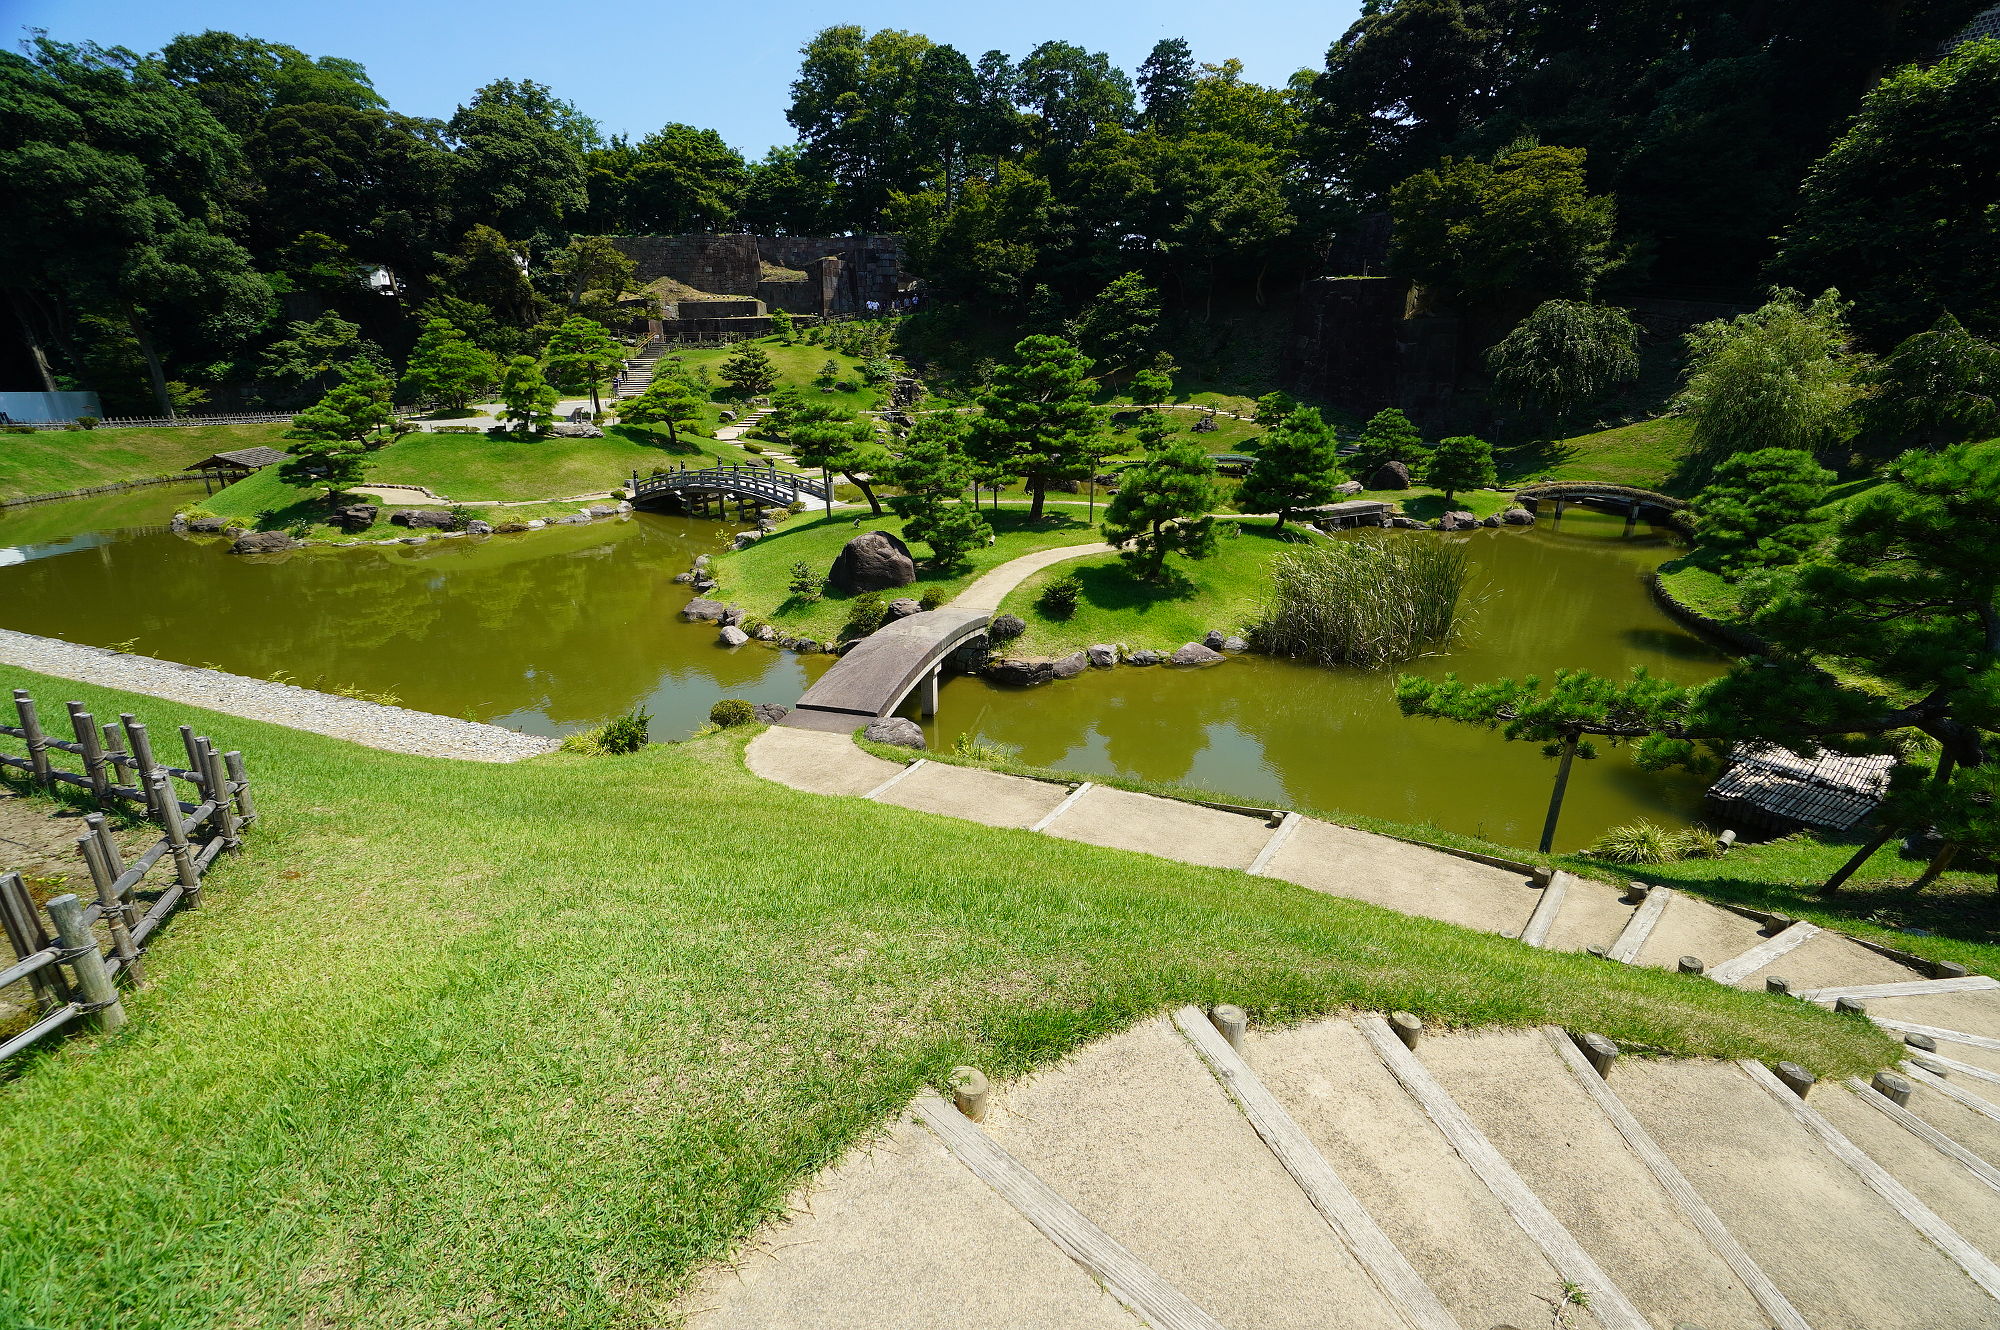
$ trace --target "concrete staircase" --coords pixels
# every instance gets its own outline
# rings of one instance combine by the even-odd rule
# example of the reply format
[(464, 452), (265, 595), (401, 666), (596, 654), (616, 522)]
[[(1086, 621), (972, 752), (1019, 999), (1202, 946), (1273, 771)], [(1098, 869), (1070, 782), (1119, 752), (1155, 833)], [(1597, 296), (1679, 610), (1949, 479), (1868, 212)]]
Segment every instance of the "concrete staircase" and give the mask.
[(1236, 1013), (1186, 1008), (1085, 1049), (1064, 1064), (1015, 1086), (919, 1100), (881, 1139), (821, 1177), (742, 1262), (710, 1273), (683, 1304), (693, 1330), (763, 1327), (1154, 1326), (1256, 1330), (1480, 1330), (1568, 1326), (1580, 1330), (1932, 1330), (2000, 1326), (2000, 1187), (1995, 1162), (1864, 1083), (1818, 1086), (1803, 1100), (1762, 1065), (1620, 1060), (1604, 1076), (1563, 1030), (1421, 1036), (1372, 1014), (1273, 1032), (1242, 1030)]
[(1890, 953), (1809, 923), (1732, 911), (1662, 887), (1634, 895), (1604, 884), (1395, 840), (1277, 810), (1249, 810), (992, 773), (926, 760), (884, 762), (836, 735), (774, 727), (749, 746), (752, 771), (795, 787), (1254, 874), (1508, 936), (1860, 1011), (1909, 1042), (1909, 1061), (1869, 1082), (1813, 1085), (1795, 1067), (1625, 1059), (1599, 1038), (1551, 1030), (1417, 1036), (1414, 1019), (1365, 1015), (1281, 1031), (1244, 1030), (1239, 1012), (1185, 1010), (1117, 1036), (1018, 1086), (919, 1101), (886, 1136), (810, 1187), (797, 1214), (736, 1267), (715, 1271), (687, 1305), (698, 1330), (771, 1325), (942, 1326), (986, 1318), (1012, 1326), (1324, 1327), (1873, 1330), (2000, 1327), (2000, 982)]
[(761, 408), (754, 411), (718, 428), (714, 436), (717, 440), (732, 441), (740, 438), (752, 430), (772, 413), (770, 408)]
[(653, 338), (639, 348), (633, 357), (625, 361), (623, 369), (618, 376), (614, 394), (620, 400), (640, 395), (650, 386), (658, 361), (666, 352), (668, 345), (664, 338)]

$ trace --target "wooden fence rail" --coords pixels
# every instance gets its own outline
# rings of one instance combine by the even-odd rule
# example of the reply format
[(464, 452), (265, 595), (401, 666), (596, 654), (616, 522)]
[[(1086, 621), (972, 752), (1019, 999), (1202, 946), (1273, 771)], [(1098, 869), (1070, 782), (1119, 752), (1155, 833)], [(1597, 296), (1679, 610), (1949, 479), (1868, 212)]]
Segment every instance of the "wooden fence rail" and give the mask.
[[(73, 740), (54, 739), (44, 731), (36, 703), (23, 689), (12, 693), (19, 725), (0, 725), (0, 734), (24, 740), (25, 756), (0, 751), (0, 770), (20, 771), (33, 786), (50, 793), (67, 786), (85, 791), (100, 808), (117, 808), (161, 828), (163, 835), (128, 864), (102, 812), (88, 813), (76, 845), (91, 880), (95, 902), (86, 904), (73, 894), (57, 897), (38, 909), (18, 872), (0, 874), (0, 923), (17, 959), (0, 972), (0, 991), (24, 982), (30, 990), (31, 1025), (0, 1043), (0, 1061), (79, 1021), (112, 1030), (125, 1022), (117, 984), (142, 981), (145, 942), (178, 909), (199, 907), (204, 873), (221, 854), (239, 851), (244, 828), (256, 820), (257, 812), (241, 753), (223, 751), (187, 726), (178, 727), (188, 765), (176, 766), (157, 761), (148, 728), (129, 713), (101, 725), (76, 701), (66, 704)], [(160, 890), (141, 891), (148, 877), (161, 865), (172, 880)], [(55, 754), (77, 758), (77, 772), (58, 766)], [(187, 787), (193, 798), (184, 798), (176, 782)]]

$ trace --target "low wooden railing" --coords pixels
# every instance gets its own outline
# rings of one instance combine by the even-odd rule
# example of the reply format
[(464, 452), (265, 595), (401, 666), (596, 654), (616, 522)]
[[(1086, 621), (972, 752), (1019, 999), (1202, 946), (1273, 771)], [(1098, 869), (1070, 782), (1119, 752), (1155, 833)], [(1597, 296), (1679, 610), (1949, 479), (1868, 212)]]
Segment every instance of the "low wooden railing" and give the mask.
[[(178, 767), (157, 762), (146, 725), (128, 713), (102, 726), (76, 701), (66, 704), (75, 740), (52, 739), (43, 730), (34, 699), (18, 688), (13, 694), (19, 725), (0, 725), (0, 733), (25, 741), (25, 757), (0, 751), (0, 769), (17, 770), (42, 791), (53, 792), (66, 785), (85, 791), (99, 808), (123, 809), (161, 828), (162, 837), (127, 864), (102, 812), (87, 813), (77, 847), (91, 879), (96, 901), (88, 906), (71, 893), (37, 907), (18, 872), (0, 875), (0, 922), (17, 959), (0, 972), (0, 991), (24, 982), (31, 989), (31, 1025), (0, 1043), (0, 1061), (86, 1018), (100, 1029), (116, 1029), (125, 1019), (117, 983), (139, 979), (146, 942), (175, 911), (200, 904), (203, 876), (218, 856), (241, 849), (243, 830), (258, 818), (241, 753), (219, 751), (208, 738), (179, 727), (189, 765)], [(146, 900), (140, 889), (155, 869), (163, 866), (173, 880)], [(56, 764), (56, 753), (78, 758), (82, 771), (68, 771)], [(184, 799), (176, 781), (188, 787), (194, 799)]]

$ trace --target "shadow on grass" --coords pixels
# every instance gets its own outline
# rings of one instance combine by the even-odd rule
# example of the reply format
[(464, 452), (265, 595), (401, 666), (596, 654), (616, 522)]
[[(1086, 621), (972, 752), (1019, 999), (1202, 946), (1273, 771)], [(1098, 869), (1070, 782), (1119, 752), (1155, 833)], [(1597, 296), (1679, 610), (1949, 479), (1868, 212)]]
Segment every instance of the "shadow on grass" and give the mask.
[(316, 490), (312, 495), (300, 498), (281, 507), (263, 510), (256, 514), (252, 522), (253, 529), (260, 531), (284, 530), (303, 524), (325, 524), (335, 509), (352, 503), (369, 502), (379, 504), (378, 500), (347, 494), (329, 496), (322, 490)]
[(627, 425), (614, 425), (607, 428), (606, 434), (640, 446), (654, 448), (665, 453), (677, 456), (698, 456), (703, 455), (699, 446), (690, 438), (684, 435), (678, 439), (671, 438), (664, 429), (647, 426)]
[(1496, 450), (1495, 460), (1501, 483), (1517, 483), (1573, 460), (1581, 451), (1575, 446), (1553, 438), (1535, 440)]

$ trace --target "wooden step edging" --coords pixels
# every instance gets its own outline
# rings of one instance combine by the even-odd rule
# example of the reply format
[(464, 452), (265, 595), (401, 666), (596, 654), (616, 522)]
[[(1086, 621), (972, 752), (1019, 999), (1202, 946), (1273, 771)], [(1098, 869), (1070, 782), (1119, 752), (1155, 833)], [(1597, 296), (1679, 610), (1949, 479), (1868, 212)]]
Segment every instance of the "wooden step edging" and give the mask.
[(1802, 920), (1791, 924), (1775, 935), (1753, 946), (1739, 955), (1721, 963), (1708, 972), (1710, 979), (1731, 986), (1764, 968), (1780, 957), (1795, 949), (1823, 931), (1819, 926)]
[(1921, 1034), (1940, 1042), (1956, 1043), (2000, 1053), (2000, 1040), (1957, 1030), (1888, 1018), (1870, 1013), (1870, 1017), (1879, 1027), (1903, 1034)]
[(1942, 979), (1927, 979), (1860, 985), (1833, 986), (1795, 992), (1794, 996), (1807, 1001), (1831, 1003), (1842, 997), (1864, 1000), (2000, 990), (2000, 980), (1986, 975), (1968, 975)]
[(1762, 1063), (1743, 1059), (1737, 1065), (1764, 1090), (1829, 1153), (1846, 1165), (1857, 1177), (1926, 1238), (1991, 1297), (2000, 1301), (2000, 1268), (1822, 1116), (1788, 1088)]
[(1674, 893), (1670, 888), (1655, 886), (1649, 890), (1645, 899), (1637, 908), (1607, 952), (1607, 959), (1624, 963), (1632, 963), (1658, 923)]
[(1303, 821), (1301, 814), (1289, 811), (1282, 814), (1279, 824), (1246, 871), (1250, 876), (1265, 876), (1269, 863)]
[(1093, 782), (1085, 781), (1076, 786), (1058, 805), (1028, 829), (1032, 832), (1046, 833), (1049, 827), (1094, 787)]
[(1578, 1048), (1566, 1030), (1551, 1026), (1543, 1028), (1545, 1035), (1577, 1081), (1659, 1183), (1677, 1210), (1692, 1223), (1712, 1250), (1729, 1268), (1779, 1330), (1813, 1330), (1809, 1323), (1776, 1286)]
[(1959, 1061), (1935, 1052), (1927, 1052), (1923, 1054), (1926, 1060), (1941, 1065), (1954, 1073), (1985, 1082), (2000, 1085), (2000, 1072)]
[(1171, 1017), (1271, 1151), (1383, 1295), (1417, 1330), (1463, 1330), (1418, 1271), (1410, 1264), (1272, 1092), (1200, 1010), (1187, 1005)]
[(2000, 1105), (1952, 1084), (1947, 1080), (1914, 1063), (1905, 1063), (1902, 1071), (1912, 1079), (1975, 1114), (2000, 1124)]
[(917, 758), (867, 792), (863, 797), (869, 800), (875, 800), (904, 779), (926, 765), (926, 759)]
[(1379, 1016), (1365, 1014), (1358, 1017), (1355, 1024), (1406, 1092), (1415, 1099), (1464, 1161), (1486, 1185), (1518, 1225), (1541, 1250), (1562, 1278), (1581, 1287), (1590, 1297), (1589, 1307), (1605, 1330), (1652, 1330), (1648, 1321), (1523, 1180), (1450, 1095)]
[(1519, 940), (1528, 945), (1540, 948), (1545, 947), (1547, 938), (1563, 905), (1572, 876), (1560, 870), (1550, 876), (1527, 923), (1521, 933)]
[(1996, 1193), (2000, 1193), (2000, 1170), (1920, 1116), (1892, 1100), (1859, 1078), (1849, 1078), (1846, 1084), (1858, 1099), (1880, 1111), (1938, 1152), (1961, 1166)]
[(1160, 1330), (1223, 1330), (1222, 1325), (1128, 1249), (1107, 1234), (956, 1109), (935, 1094), (925, 1094), (912, 1109), (940, 1141), (967, 1168), (1137, 1316)]

